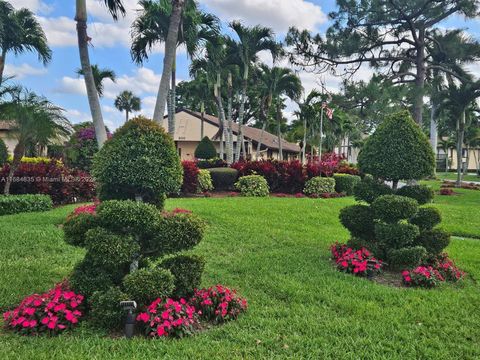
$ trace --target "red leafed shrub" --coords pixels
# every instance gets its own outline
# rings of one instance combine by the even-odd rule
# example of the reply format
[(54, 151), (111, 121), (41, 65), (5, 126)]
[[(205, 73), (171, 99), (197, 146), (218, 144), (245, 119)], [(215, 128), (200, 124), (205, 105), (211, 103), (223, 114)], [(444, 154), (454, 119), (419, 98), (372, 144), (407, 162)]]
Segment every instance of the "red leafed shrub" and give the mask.
[[(10, 190), (11, 194), (45, 194), (50, 196), (55, 204), (63, 204), (92, 200), (95, 195), (95, 185), (92, 179), (88, 173), (74, 169), (70, 169), (62, 165), (55, 161), (48, 163), (22, 163), (15, 172), (13, 182)], [(7, 163), (0, 171), (0, 191), (3, 192), (5, 181), (8, 176), (10, 168)]]
[(76, 325), (83, 316), (82, 305), (84, 297), (69, 290), (65, 284), (59, 284), (49, 291), (43, 294), (34, 294), (27, 297), (22, 301), (18, 307), (3, 314), (5, 325), (6, 327), (23, 335), (36, 335), (44, 333), (55, 335), (72, 328)]
[(332, 256), (336, 263), (338, 270), (348, 273), (352, 273), (358, 276), (372, 276), (380, 272), (383, 265), (382, 261), (375, 258), (367, 249), (363, 248), (359, 250), (355, 250), (344, 244), (335, 243), (331, 247)]
[(196, 290), (191, 300), (191, 304), (195, 307), (199, 316), (205, 320), (214, 322), (215, 323), (221, 323), (230, 320), (236, 320), (240, 314), (246, 311), (248, 305), (246, 299), (238, 297), (237, 292), (221, 285), (217, 285), (206, 289)]
[(98, 206), (98, 202), (94, 204), (84, 205), (76, 208), (75, 210), (74, 208), (73, 215), (75, 216), (84, 213), (95, 215), (96, 213), (96, 207)]
[(145, 325), (145, 334), (150, 337), (173, 337), (180, 338), (192, 334), (198, 325), (198, 317), (194, 307), (188, 304), (186, 300), (182, 298), (178, 302), (169, 298), (165, 300), (158, 299), (153, 302), (147, 307), (146, 311), (139, 314), (136, 319)]
[[(323, 194), (319, 194), (318, 197), (326, 199), (335, 198), (347, 197), (345, 193), (321, 193)], [(314, 197), (313, 195), (310, 197)]]
[(339, 166), (341, 162), (344, 158), (334, 153), (323, 153), (321, 162), (318, 161), (318, 157), (312, 157), (306, 166), (307, 175), (309, 179), (315, 177), (320, 176), (329, 177), (333, 175), (337, 171)]
[(429, 288), (437, 286), (439, 282), (445, 281), (445, 280), (438, 270), (430, 266), (419, 266), (412, 270), (406, 270), (402, 272), (403, 281), (406, 286), (413, 286), (424, 287)]
[(345, 162), (341, 162), (336, 170), (336, 173), (346, 174), (355, 175), (360, 175), (360, 172), (358, 168)]
[(454, 193), (453, 189), (449, 188), (442, 188), (439, 190), (439, 194), (441, 195), (450, 196), (454, 194)]
[(165, 210), (162, 214), (165, 216), (174, 216), (178, 214), (192, 214), (192, 211), (186, 209), (180, 208), (176, 208), (169, 212)]
[(183, 171), (183, 176), (182, 193), (196, 193), (198, 186), (198, 175), (200, 171), (195, 161), (190, 161), (184, 160), (186, 161), (182, 161)]

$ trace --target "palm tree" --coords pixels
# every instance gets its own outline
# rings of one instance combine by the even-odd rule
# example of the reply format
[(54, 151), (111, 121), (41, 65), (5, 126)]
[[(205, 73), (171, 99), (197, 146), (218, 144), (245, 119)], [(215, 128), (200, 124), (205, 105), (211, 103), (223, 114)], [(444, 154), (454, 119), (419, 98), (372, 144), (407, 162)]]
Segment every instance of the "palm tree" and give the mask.
[(9, 196), (12, 179), (16, 170), (20, 164), (27, 147), (36, 145), (45, 146), (52, 141), (66, 136), (70, 134), (72, 129), (70, 124), (64, 115), (62, 109), (54, 105), (46, 99), (31, 92), (23, 91), (22, 92), (13, 94), (11, 101), (7, 101), (0, 104), (0, 111), (4, 119), (12, 124), (12, 133), (16, 137), (17, 143), (13, 152), (13, 159), (4, 189), (4, 194)]
[[(113, 82), (116, 82), (116, 75), (114, 71), (110, 69), (106, 68), (101, 68), (96, 64), (95, 64), (91, 66), (95, 85), (99, 98), (103, 97), (103, 93), (104, 87), (103, 82), (105, 79), (109, 79)], [(83, 69), (79, 69), (75, 72), (79, 75), (84, 75)]]
[[(176, 51), (179, 46), (185, 45), (188, 55), (192, 58), (197, 55), (203, 44), (219, 32), (219, 23), (217, 17), (199, 10), (197, 1), (191, 0), (186, 0), (180, 16), (180, 29), (177, 34), (176, 45), (173, 49), (173, 56), (171, 70), (171, 87), (169, 92), (167, 83), (167, 90), (168, 94), (163, 101), (160, 95), (164, 96), (165, 92), (160, 93), (155, 107), (154, 120), (161, 122), (163, 118), (162, 110), (158, 101), (168, 102), (168, 130), (173, 138), (175, 126), (176, 70)], [(132, 58), (137, 64), (141, 64), (148, 59), (148, 55), (154, 45), (158, 43), (165, 43), (166, 49), (174, 7), (171, 1), (167, 0), (143, 0), (139, 2), (143, 9), (135, 21), (132, 26), (132, 43), (131, 52)], [(163, 74), (162, 76), (161, 87), (164, 80)], [(165, 104), (163, 104), (163, 112)]]
[(247, 99), (247, 92), (249, 76), (249, 72), (252, 65), (258, 61), (258, 54), (262, 51), (270, 51), (274, 60), (281, 54), (281, 46), (275, 40), (272, 29), (258, 25), (253, 27), (249, 27), (245, 26), (238, 21), (233, 21), (230, 26), (238, 38), (238, 42), (229, 37), (227, 42), (229, 57), (232, 63), (239, 65), (241, 69), (242, 83), (242, 89), (240, 101), (240, 107), (238, 115), (239, 134), (237, 139), (236, 160), (240, 159), (240, 152), (242, 151), (244, 158), (246, 154), (245, 151), (243, 130), (245, 110), (245, 103)]
[(305, 164), (306, 160), (306, 149), (308, 137), (308, 129), (313, 127), (314, 123), (318, 116), (318, 105), (321, 101), (322, 94), (317, 90), (313, 89), (302, 103), (298, 103), (299, 109), (295, 114), (298, 117), (302, 124), (303, 129), (302, 152), (302, 160)]
[[(86, 0), (76, 0), (76, 11), (75, 20), (77, 23), (77, 32), (79, 52), (81, 67), (83, 73), (86, 86), (88, 100), (95, 129), (96, 137), (100, 149), (107, 139), (107, 135), (102, 115), (98, 92), (97, 92), (92, 68), (90, 62), (88, 47), (89, 40), (91, 40), (87, 34), (87, 11)], [(103, 0), (114, 20), (118, 20), (118, 14), (125, 15), (126, 11), (121, 0)]]
[(23, 8), (16, 10), (7, 2), (0, 0), (0, 85), (2, 82), (7, 53), (12, 52), (15, 56), (26, 52), (34, 52), (38, 55), (38, 59), (45, 65), (49, 63), (52, 56), (52, 52), (48, 45), (46, 36), (35, 16), (30, 10)]
[(124, 91), (119, 94), (115, 100), (114, 105), (120, 112), (125, 111), (126, 115), (126, 121), (130, 120), (129, 119), (129, 113), (135, 111), (141, 111), (141, 99), (133, 94), (131, 91)]

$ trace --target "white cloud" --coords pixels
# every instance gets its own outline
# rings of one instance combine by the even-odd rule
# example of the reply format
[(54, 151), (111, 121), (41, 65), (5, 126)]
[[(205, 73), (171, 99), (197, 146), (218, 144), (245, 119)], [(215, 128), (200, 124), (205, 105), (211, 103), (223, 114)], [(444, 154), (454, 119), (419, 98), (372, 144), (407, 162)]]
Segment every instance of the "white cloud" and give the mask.
[(22, 79), (28, 76), (34, 76), (43, 75), (47, 73), (47, 69), (43, 68), (39, 68), (33, 67), (32, 66), (25, 63), (20, 65), (16, 65), (6, 64), (5, 67), (5, 75), (9, 77), (12, 76), (16, 79)]
[(85, 96), (87, 95), (86, 90), (85, 83), (83, 78), (75, 78), (64, 76), (60, 81), (59, 85), (53, 89), (53, 92), (63, 94), (72, 94)]
[(31, 10), (33, 12), (39, 12), (45, 14), (46, 14), (50, 13), (53, 9), (53, 7), (40, 0), (9, 0), (10, 4), (14, 7), (18, 9), (19, 8), (27, 8)]
[(327, 21), (327, 18), (320, 7), (309, 1), (303, 0), (206, 0), (202, 2), (209, 8), (223, 18), (230, 20), (239, 19), (250, 25), (260, 24), (271, 27), (277, 32), (282, 34), (287, 32), (290, 26), (295, 26), (302, 29), (314, 30), (320, 25)]

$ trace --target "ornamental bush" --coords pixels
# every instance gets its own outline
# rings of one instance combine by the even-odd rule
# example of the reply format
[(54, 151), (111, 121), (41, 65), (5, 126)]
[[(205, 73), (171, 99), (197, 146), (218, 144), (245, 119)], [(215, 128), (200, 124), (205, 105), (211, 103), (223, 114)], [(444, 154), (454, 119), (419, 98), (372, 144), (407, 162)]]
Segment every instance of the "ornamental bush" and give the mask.
[(158, 298), (165, 298), (170, 296), (173, 292), (175, 279), (171, 272), (168, 270), (160, 268), (143, 268), (129, 274), (123, 279), (123, 284), (126, 294), (128, 294), (130, 298), (141, 304), (147, 304)]
[(404, 223), (389, 224), (377, 223), (375, 226), (375, 236), (377, 241), (384, 246), (387, 251), (389, 250), (398, 249), (409, 246), (414, 243), (415, 239), (419, 236), (420, 232), (418, 227), (412, 224)]
[(326, 193), (335, 193), (335, 181), (333, 178), (315, 177), (306, 182), (305, 187), (303, 192), (307, 195), (311, 196), (312, 195), (318, 195)]
[(198, 180), (200, 171), (195, 161), (189, 161), (185, 160), (187, 161), (182, 161), (183, 173), (183, 181), (181, 191), (184, 193), (189, 194), (196, 193), (199, 185)]
[(234, 185), (238, 178), (238, 170), (231, 168), (225, 168), (213, 168), (207, 169), (210, 173), (212, 180), (213, 186), (216, 191), (223, 191), (232, 190), (236, 187)]
[(0, 140), (0, 168), (7, 162), (8, 156), (9, 155), (7, 147), (5, 143), (1, 138)]
[(359, 237), (365, 239), (374, 239), (374, 230), (375, 226), (373, 213), (369, 205), (357, 204), (350, 206), (341, 209), (339, 217), (341, 222), (343, 226), (347, 228), (353, 237)]
[(408, 219), (412, 217), (417, 213), (418, 209), (418, 204), (416, 200), (409, 198), (401, 196), (395, 195), (384, 195), (379, 197), (372, 203), (371, 207), (374, 214), (375, 218), (388, 223), (393, 224), (401, 220)]
[(359, 168), (364, 173), (373, 175), (376, 178), (381, 178), (389, 181), (393, 181), (395, 186), (399, 180), (406, 180), (421, 179), (433, 175), (435, 164), (435, 157), (432, 149), (426, 136), (418, 125), (413, 120), (408, 111), (403, 111), (387, 117), (367, 140), (361, 150), (358, 159)]
[(417, 200), (419, 205), (423, 205), (432, 202), (434, 197), (434, 193), (433, 189), (425, 185), (417, 185), (413, 186), (405, 186), (401, 188), (396, 191), (396, 195), (408, 197)]
[(346, 174), (334, 174), (333, 177), (335, 181), (335, 192), (340, 193), (344, 193), (349, 196), (353, 194), (355, 186), (362, 180), (359, 176)]
[(434, 229), (432, 230), (428, 230), (422, 231), (418, 237), (415, 241), (415, 243), (421, 246), (425, 247), (428, 253), (434, 255), (440, 254), (450, 243), (450, 237), (451, 237), (449, 233), (443, 230), (439, 229)]
[(170, 271), (174, 278), (174, 285), (173, 296), (177, 298), (188, 297), (192, 295), (195, 289), (200, 287), (202, 274), (205, 266), (205, 261), (201, 256), (181, 254), (166, 257), (157, 265), (161, 268)]
[(89, 298), (97, 291), (105, 291), (115, 284), (121, 282), (121, 274), (113, 274), (106, 269), (96, 266), (95, 263), (91, 257), (87, 255), (86, 257), (75, 266), (69, 278), (70, 284), (73, 290), (78, 292)]
[(425, 207), (419, 209), (417, 213), (410, 220), (411, 223), (416, 225), (422, 230), (431, 230), (437, 225), (441, 223), (442, 219), (440, 211), (436, 208), (430, 207)]
[(371, 176), (367, 175), (362, 180), (362, 181), (356, 184), (353, 191), (356, 201), (363, 201), (370, 204), (374, 202), (376, 198), (380, 196), (385, 195), (393, 194), (393, 190), (388, 186), (380, 181), (376, 180)]
[(73, 246), (84, 247), (85, 245), (85, 237), (88, 230), (95, 228), (98, 224), (97, 217), (92, 214), (86, 213), (80, 213), (72, 216), (69, 216), (63, 225), (64, 235), (65, 242)]
[(100, 151), (95, 155), (92, 172), (98, 183), (98, 192), (101, 200), (110, 200), (114, 199), (123, 200), (132, 199), (130, 200), (140, 199), (146, 202), (157, 204), (162, 207), (165, 194), (176, 193), (180, 190), (182, 182), (182, 167), (172, 139), (160, 126), (152, 121), (142, 117), (138, 117), (129, 121), (119, 129), (115, 133), (111, 139), (107, 141)]
[(89, 302), (90, 306), (90, 314), (89, 318), (92, 324), (97, 327), (108, 331), (115, 330), (119, 330), (124, 326), (126, 313), (120, 305), (120, 302), (130, 300), (127, 294), (121, 291), (120, 287), (112, 287), (104, 291), (96, 291), (91, 297)]
[(215, 146), (209, 137), (205, 136), (196, 147), (194, 154), (196, 159), (208, 160), (217, 158), (217, 152)]
[(202, 170), (204, 169), (200, 170), (199, 169), (198, 178), (197, 192), (201, 193), (208, 192), (214, 190), (214, 188), (211, 175), (209, 171), (207, 170)]
[(0, 216), (4, 215), (15, 214), (25, 212), (38, 212), (51, 210), (52, 206), (52, 201), (49, 195), (30, 195), (11, 195), (7, 196), (3, 195), (0, 195)]
[(397, 249), (391, 250), (389, 254), (388, 253), (388, 258), (391, 259), (389, 265), (396, 268), (401, 268), (407, 266), (415, 267), (421, 264), (426, 257), (427, 253), (426, 249), (422, 246), (416, 246), (412, 247), (408, 247)]
[(240, 192), (242, 196), (255, 197), (264, 197), (269, 195), (270, 190), (266, 179), (259, 175), (251, 175), (247, 176), (244, 176), (239, 179), (237, 183), (235, 183), (235, 188)]

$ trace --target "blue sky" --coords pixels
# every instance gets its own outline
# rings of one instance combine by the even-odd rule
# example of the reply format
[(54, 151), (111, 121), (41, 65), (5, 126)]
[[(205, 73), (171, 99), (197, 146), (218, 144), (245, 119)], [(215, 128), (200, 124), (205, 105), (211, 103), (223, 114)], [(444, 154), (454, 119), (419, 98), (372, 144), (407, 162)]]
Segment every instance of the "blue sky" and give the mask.
[[(76, 42), (75, 25), (73, 20), (75, 2), (62, 0), (9, 0), (16, 7), (27, 7), (36, 13), (47, 34), (53, 53), (53, 60), (47, 67), (43, 67), (32, 54), (23, 55), (16, 58), (11, 54), (7, 59), (7, 74), (16, 76), (16, 81), (28, 88), (47, 97), (53, 102), (66, 109), (68, 118), (74, 123), (90, 119), (83, 79), (77, 77), (74, 71), (80, 67)], [(113, 106), (114, 97), (123, 90), (131, 90), (143, 99), (143, 115), (151, 117), (162, 69), (163, 53), (163, 45), (159, 45), (143, 67), (139, 67), (132, 63), (129, 52), (129, 27), (134, 18), (137, 0), (124, 0), (128, 12), (126, 17), (115, 24), (101, 3), (97, 0), (86, 0), (89, 11), (89, 35), (92, 39), (90, 50), (91, 62), (113, 69), (119, 77), (116, 84), (107, 81), (105, 85), (105, 96), (101, 101), (106, 124), (113, 129), (121, 125), (124, 118)], [(261, 23), (274, 29), (279, 39), (283, 38), (289, 26), (294, 25), (298, 27), (323, 32), (328, 26), (327, 14), (335, 8), (335, 0), (204, 0), (199, 2), (204, 9), (216, 14), (225, 24), (230, 20), (239, 19), (250, 25)], [(459, 27), (467, 29), (474, 36), (480, 39), (480, 24), (478, 20), (466, 22), (459, 17), (453, 17), (441, 25), (447, 28)], [(178, 80), (188, 79), (188, 59), (182, 52), (178, 57)], [(307, 91), (317, 86), (318, 76), (311, 74), (300, 74)], [(333, 91), (337, 86), (339, 79), (331, 77), (324, 79)], [(367, 68), (358, 74), (358, 78), (366, 79), (371, 75)], [(288, 110), (293, 110), (292, 105)]]

